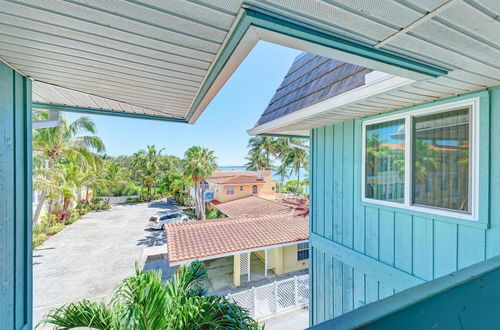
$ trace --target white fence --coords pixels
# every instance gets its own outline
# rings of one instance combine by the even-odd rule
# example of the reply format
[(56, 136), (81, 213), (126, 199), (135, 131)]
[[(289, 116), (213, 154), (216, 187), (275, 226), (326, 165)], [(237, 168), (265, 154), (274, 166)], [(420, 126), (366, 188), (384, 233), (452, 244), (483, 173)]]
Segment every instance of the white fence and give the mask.
[(309, 301), (309, 275), (303, 275), (275, 282), (236, 293), (227, 295), (227, 298), (232, 300), (240, 306), (249, 310), (253, 318), (258, 319), (272, 315), (288, 309), (308, 305)]

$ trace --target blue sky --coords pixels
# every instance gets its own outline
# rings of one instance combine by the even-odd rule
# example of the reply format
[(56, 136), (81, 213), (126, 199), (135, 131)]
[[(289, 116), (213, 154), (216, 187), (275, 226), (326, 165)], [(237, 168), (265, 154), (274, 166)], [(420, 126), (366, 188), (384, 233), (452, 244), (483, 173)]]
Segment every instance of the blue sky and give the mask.
[[(210, 104), (196, 123), (192, 125), (104, 116), (87, 116), (93, 118), (97, 124), (98, 134), (105, 142), (107, 149), (106, 153), (113, 156), (125, 154), (129, 155), (152, 144), (159, 148), (165, 148), (165, 153), (181, 157), (190, 146), (199, 145), (214, 150), (217, 157), (217, 161), (220, 166), (243, 165), (247, 150), (247, 144), (249, 137), (245, 130), (252, 128), (260, 115), (264, 110), (295, 58), (300, 52), (296, 50), (261, 41), (257, 45)], [(64, 113), (71, 121), (83, 115), (72, 113)]]

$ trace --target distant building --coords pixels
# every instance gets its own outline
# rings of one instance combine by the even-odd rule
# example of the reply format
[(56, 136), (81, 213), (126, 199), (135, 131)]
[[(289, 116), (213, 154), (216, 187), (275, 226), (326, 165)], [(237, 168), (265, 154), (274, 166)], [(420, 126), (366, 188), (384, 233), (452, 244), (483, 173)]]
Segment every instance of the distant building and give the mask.
[(264, 170), (260, 171), (217, 171), (210, 177), (206, 179), (208, 191), (212, 192), (214, 199), (220, 202), (224, 202), (250, 196), (258, 196), (272, 199), (276, 198), (275, 182), (272, 177), (272, 170)]

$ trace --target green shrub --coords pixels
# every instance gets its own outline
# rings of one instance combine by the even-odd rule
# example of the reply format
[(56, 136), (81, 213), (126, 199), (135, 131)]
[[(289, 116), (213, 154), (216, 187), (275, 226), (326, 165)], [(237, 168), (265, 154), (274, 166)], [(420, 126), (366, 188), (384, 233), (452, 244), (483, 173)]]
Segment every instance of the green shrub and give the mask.
[(128, 197), (126, 202), (129, 203), (135, 203), (142, 202), (142, 199), (139, 197)]
[(111, 209), (112, 205), (111, 207), (111, 204), (105, 203), (107, 204), (103, 204), (102, 207), (103, 210), (107, 210)]
[(97, 204), (101, 202), (102, 200), (102, 198), (100, 197), (93, 197), (91, 203), (93, 204)]
[(191, 219), (195, 219), (196, 217), (194, 210), (188, 209), (183, 211), (185, 212), (184, 213)]
[(69, 218), (68, 218), (66, 222), (67, 225), (69, 225), (75, 222), (79, 219), (79, 215), (78, 217), (74, 216)]
[(86, 214), (88, 213), (88, 209), (87, 208), (83, 208), (79, 210), (79, 213), (81, 216)]
[(219, 210), (215, 209), (211, 210), (207, 210), (206, 217), (208, 219), (213, 219), (222, 218), (224, 216)]
[(47, 238), (47, 236), (43, 233), (38, 233), (40, 234), (33, 235), (33, 240), (32, 245), (33, 243), (33, 248), (35, 248), (41, 245)]
[(33, 227), (33, 234), (34, 236), (45, 232), (45, 230), (44, 223), (42, 222), (37, 224)]
[(49, 227), (49, 235), (54, 235), (61, 231), (65, 227), (62, 223), (58, 223)]

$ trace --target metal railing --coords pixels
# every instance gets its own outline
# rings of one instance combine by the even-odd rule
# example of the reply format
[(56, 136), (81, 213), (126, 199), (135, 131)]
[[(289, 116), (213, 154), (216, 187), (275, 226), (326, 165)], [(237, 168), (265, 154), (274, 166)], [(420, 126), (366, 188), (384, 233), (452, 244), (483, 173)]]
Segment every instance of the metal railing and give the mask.
[(309, 275), (302, 275), (268, 284), (232, 294), (228, 294), (227, 298), (232, 300), (240, 306), (249, 310), (252, 317), (258, 319), (273, 315), (281, 312), (285, 310), (308, 305), (309, 303)]

